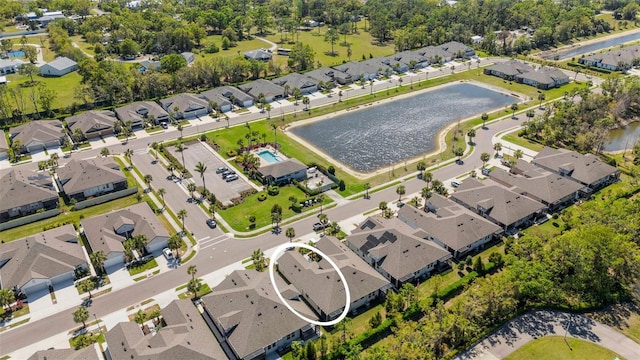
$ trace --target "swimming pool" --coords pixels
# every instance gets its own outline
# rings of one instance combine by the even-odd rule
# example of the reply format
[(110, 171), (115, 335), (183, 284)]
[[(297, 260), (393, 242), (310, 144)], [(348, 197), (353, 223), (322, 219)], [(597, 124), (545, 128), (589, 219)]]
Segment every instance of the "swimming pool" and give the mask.
[(264, 150), (260, 152), (257, 155), (265, 161), (269, 163), (273, 163), (282, 161), (283, 159), (272, 152), (268, 150)]
[(10, 57), (24, 57), (25, 55), (24, 51), (12, 51), (7, 53), (7, 55)]

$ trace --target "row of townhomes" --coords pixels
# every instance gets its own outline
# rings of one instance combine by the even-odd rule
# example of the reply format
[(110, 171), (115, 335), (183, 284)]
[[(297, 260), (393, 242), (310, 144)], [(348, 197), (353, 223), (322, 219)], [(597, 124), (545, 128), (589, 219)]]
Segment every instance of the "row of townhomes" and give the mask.
[(570, 81), (569, 76), (559, 69), (554, 67), (541, 67), (537, 68), (524, 62), (513, 60), (495, 64), (485, 68), (484, 73), (488, 75), (492, 75), (510, 81), (514, 81), (545, 90), (562, 86)]
[(592, 66), (603, 69), (613, 71), (627, 70), (634, 66), (640, 65), (640, 45), (634, 45), (632, 46), (624, 47), (582, 57), (577, 61), (581, 64), (588, 66)]
[[(530, 163), (520, 160), (508, 170), (497, 168), (484, 180), (466, 179), (449, 198), (434, 194), (421, 209), (405, 204), (394, 218), (369, 217), (360, 223), (343, 242), (331, 236), (322, 237), (314, 246), (334, 261), (344, 276), (349, 288), (351, 314), (359, 313), (406, 283), (416, 283), (449, 267), (452, 260), (460, 260), (505, 233), (509, 234), (527, 226), (617, 180), (619, 173), (617, 169), (601, 162), (594, 155), (582, 155), (569, 150), (545, 148)], [(275, 285), (270, 282), (269, 273), (243, 270), (233, 272), (201, 299), (201, 312), (188, 301), (175, 301), (162, 311), (163, 325), (160, 330), (150, 333), (134, 322), (119, 324), (106, 333), (107, 351), (111, 358), (142, 357), (150, 359), (178, 358), (209, 359), (262, 359), (289, 349), (293, 341), (304, 341), (318, 335), (320, 329), (296, 316), (279, 300), (275, 288), (297, 312), (310, 319), (325, 321), (337, 318), (345, 308), (346, 288), (329, 262), (315, 254), (289, 249), (276, 261)], [(77, 270), (91, 266), (85, 254), (103, 250), (107, 256), (106, 267), (121, 267), (126, 260), (124, 241), (142, 233), (147, 239), (147, 251), (154, 252), (166, 246), (168, 235), (147, 203), (82, 220), (79, 231), (68, 225), (3, 245), (0, 252), (0, 280), (3, 288), (16, 287), (28, 294), (68, 282)], [(83, 239), (88, 249), (82, 250), (78, 238)]]
[[(260, 79), (236, 86), (223, 86), (208, 90), (198, 94), (184, 93), (157, 101), (140, 101), (110, 110), (92, 110), (65, 118), (70, 135), (80, 130), (86, 140), (112, 134), (118, 131), (118, 125), (127, 124), (132, 130), (145, 128), (146, 124), (157, 125), (175, 120), (189, 120), (216, 112), (225, 112), (232, 111), (234, 106), (248, 108), (261, 101), (272, 102), (291, 96), (294, 89), (298, 89), (304, 95), (319, 91), (321, 86), (329, 88), (339, 85), (350, 84), (359, 80), (370, 80), (377, 78), (454, 60), (458, 58), (470, 58), (476, 54), (473, 49), (461, 43), (451, 42), (438, 46), (431, 46), (413, 51), (404, 51), (390, 56), (374, 58), (359, 62), (354, 61), (336, 66), (318, 69), (303, 74), (293, 73), (271, 80)], [(37, 151), (61, 146), (67, 135), (62, 132), (63, 126), (59, 120), (34, 121), (10, 129), (10, 137), (12, 141), (19, 140), (24, 152)], [(59, 75), (77, 69), (77, 65), (64, 58), (59, 58), (54, 61), (54, 68), (46, 65), (40, 69), (48, 75)], [(17, 72), (17, 65), (9, 67)]]
[(81, 160), (73, 160), (61, 167), (53, 174), (25, 170), (17, 168), (0, 170), (0, 223), (39, 212), (57, 208), (59, 203), (59, 196), (65, 196), (70, 201), (78, 202), (127, 189), (128, 185), (126, 177), (120, 170), (120, 166), (111, 158), (96, 158)]

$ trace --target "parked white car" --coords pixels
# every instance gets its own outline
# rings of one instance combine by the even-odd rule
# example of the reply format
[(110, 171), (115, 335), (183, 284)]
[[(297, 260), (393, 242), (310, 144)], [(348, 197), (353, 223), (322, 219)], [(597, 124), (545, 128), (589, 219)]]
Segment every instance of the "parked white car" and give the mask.
[(168, 248), (164, 248), (162, 251), (163, 254), (165, 258), (169, 261), (173, 260), (174, 257), (172, 251)]

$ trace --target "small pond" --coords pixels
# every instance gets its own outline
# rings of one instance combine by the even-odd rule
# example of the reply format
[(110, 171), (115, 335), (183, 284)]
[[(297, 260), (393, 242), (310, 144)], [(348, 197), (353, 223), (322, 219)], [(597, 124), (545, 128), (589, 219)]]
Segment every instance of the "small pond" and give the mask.
[(635, 33), (606, 40), (595, 42), (588, 45), (574, 47), (569, 50), (563, 51), (546, 56), (543, 58), (550, 60), (565, 60), (583, 54), (587, 55), (593, 52), (612, 47), (636, 40), (640, 40), (640, 31)]
[(293, 128), (291, 131), (344, 164), (360, 172), (368, 172), (406, 160), (434, 150), (438, 140), (438, 132), (453, 122), (514, 103), (521, 100), (511, 96), (479, 86), (466, 83), (457, 83), (448, 86), (384, 104), (355, 111), (333, 118)]
[(615, 129), (610, 131), (609, 142), (604, 145), (603, 148), (604, 151), (621, 151), (626, 149), (628, 150), (632, 149), (636, 142), (640, 137), (640, 122), (635, 122), (623, 128)]

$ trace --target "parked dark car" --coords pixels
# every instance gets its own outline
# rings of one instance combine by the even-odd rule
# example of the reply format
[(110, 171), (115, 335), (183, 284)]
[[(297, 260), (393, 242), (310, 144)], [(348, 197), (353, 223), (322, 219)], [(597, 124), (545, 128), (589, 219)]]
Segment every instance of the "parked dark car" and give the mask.
[(215, 220), (210, 218), (206, 220), (207, 225), (212, 229), (216, 228), (217, 224)]
[(223, 166), (222, 167), (218, 167), (216, 170), (216, 174), (220, 174), (225, 172), (228, 171), (228, 168)]
[(313, 225), (313, 230), (316, 231), (320, 231), (324, 229), (325, 227), (325, 225), (319, 222), (314, 224)]

